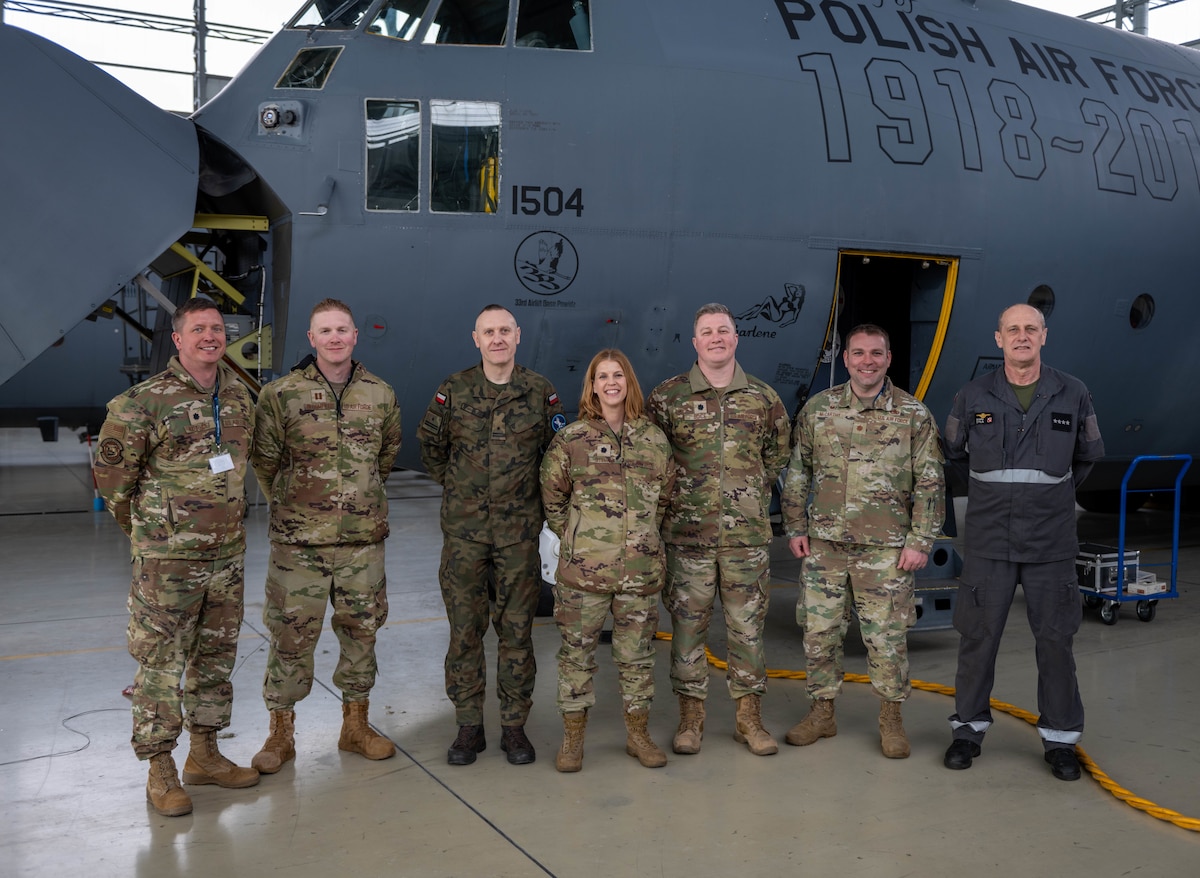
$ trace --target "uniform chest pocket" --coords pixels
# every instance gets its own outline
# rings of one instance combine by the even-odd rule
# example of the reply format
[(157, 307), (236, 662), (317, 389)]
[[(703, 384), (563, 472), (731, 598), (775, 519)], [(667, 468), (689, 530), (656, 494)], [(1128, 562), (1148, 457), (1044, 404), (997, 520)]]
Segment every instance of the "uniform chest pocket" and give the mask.
[(166, 435), (162, 437), (170, 449), (169, 458), (175, 460), (185, 460), (195, 455), (212, 449), (215, 435), (215, 420), (201, 407), (197, 406), (172, 415), (166, 419), (164, 426)]
[(970, 457), (970, 467), (973, 471), (985, 472), (1004, 468), (1005, 429), (1000, 415), (988, 415), (984, 420), (977, 416), (973, 423), (968, 415), (967, 426), (967, 447)]

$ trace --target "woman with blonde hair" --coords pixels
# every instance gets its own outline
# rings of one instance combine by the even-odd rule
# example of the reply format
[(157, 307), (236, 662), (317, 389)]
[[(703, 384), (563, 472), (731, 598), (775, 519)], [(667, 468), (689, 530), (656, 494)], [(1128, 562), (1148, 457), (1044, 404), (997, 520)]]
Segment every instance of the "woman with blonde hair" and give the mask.
[(644, 397), (627, 357), (617, 349), (603, 349), (592, 358), (584, 379), (578, 421), (557, 432), (541, 464), (541, 491), (547, 522), (561, 542), (555, 589), (555, 616), (563, 641), (558, 653), (558, 705), (564, 721), (564, 741), (556, 757), (556, 768), (564, 773), (581, 770), (587, 713), (594, 704), (595, 652), (607, 614), (613, 615), (612, 653), (618, 669), (627, 733), (626, 752), (648, 767), (665, 766), (666, 756), (648, 735), (647, 720), (654, 689), (654, 638), (658, 621), (658, 594), (665, 582), (665, 554), (658, 532), (675, 482), (672, 450), (664, 433), (644, 416)]

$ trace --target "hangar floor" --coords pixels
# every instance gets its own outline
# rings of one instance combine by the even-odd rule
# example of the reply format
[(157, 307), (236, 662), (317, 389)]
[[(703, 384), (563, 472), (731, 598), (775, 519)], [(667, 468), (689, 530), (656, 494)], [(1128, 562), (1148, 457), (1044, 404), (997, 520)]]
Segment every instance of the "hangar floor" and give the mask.
[[(1200, 835), (1120, 802), (1091, 773), (1070, 784), (1051, 777), (1033, 726), (1001, 713), (972, 769), (954, 773), (942, 767), (952, 700), (940, 692), (916, 689), (903, 712), (914, 753), (908, 760), (887, 760), (878, 752), (877, 701), (866, 684), (848, 683), (838, 703), (838, 736), (760, 759), (732, 740), (733, 712), (720, 671), (713, 669), (704, 751), (650, 771), (625, 755), (615, 674), (603, 648), (583, 772), (564, 776), (552, 768), (562, 729), (554, 706), (557, 633), (551, 619), (539, 619), (534, 634), (540, 670), (528, 732), (539, 753), (533, 766), (510, 766), (501, 753), (494, 698), (489, 694), (489, 747), (472, 767), (449, 767), (444, 755), (456, 729), (442, 686), (442, 660), (448, 631), (436, 580), (438, 487), (423, 476), (398, 472), (390, 482), (392, 534), (387, 547), (391, 616), (379, 640), (380, 678), (373, 693), (372, 720), (399, 748), (396, 758), (376, 763), (337, 751), (341, 700), (329, 681), (338, 647), (331, 633), (323, 635), (318, 654), (318, 685), (298, 709), (296, 761), (250, 790), (190, 787), (196, 810), (184, 818), (160, 818), (144, 801), (145, 766), (129, 750), (129, 703), (119, 694), (135, 673), (124, 639), (129, 545), (107, 512), (94, 512), (86, 447), (69, 434), (44, 444), (36, 430), (0, 429), (0, 704), (0, 875), (21, 876), (325, 875), (486, 876), (774, 876), (803, 870), (858, 876), (1194, 874)], [(1200, 612), (1200, 523), (1193, 513), (1185, 523), (1178, 600), (1161, 601), (1156, 620), (1144, 625), (1127, 604), (1113, 627), (1088, 611), (1075, 645), (1089, 728), (1081, 745), (1111, 782), (1196, 830), (1200, 816), (1200, 687), (1195, 673)], [(250, 514), (245, 617), (236, 673), (233, 723), (221, 743), (224, 753), (246, 765), (265, 737), (269, 720), (258, 693), (267, 655), (261, 618), (266, 556), (265, 505)], [(802, 671), (805, 664), (793, 613), (798, 568), (777, 540), (767, 635), (770, 667)], [(1037, 704), (1033, 651), (1019, 595), (1001, 652), (994, 698), (1030, 710)], [(944, 629), (909, 636), (913, 679), (952, 686), (957, 636)], [(775, 678), (763, 703), (764, 723), (778, 738), (807, 711), (803, 681)], [(1143, 561), (1164, 560), (1170, 514), (1151, 510), (1130, 517), (1130, 547), (1143, 548)], [(677, 716), (667, 674), (669, 645), (661, 641), (651, 733), (668, 746)], [(1094, 542), (1116, 542), (1116, 517), (1081, 515), (1081, 536)], [(852, 633), (846, 663), (849, 673), (866, 673), (863, 647)], [(722, 657), (725, 631), (717, 622), (710, 646)]]

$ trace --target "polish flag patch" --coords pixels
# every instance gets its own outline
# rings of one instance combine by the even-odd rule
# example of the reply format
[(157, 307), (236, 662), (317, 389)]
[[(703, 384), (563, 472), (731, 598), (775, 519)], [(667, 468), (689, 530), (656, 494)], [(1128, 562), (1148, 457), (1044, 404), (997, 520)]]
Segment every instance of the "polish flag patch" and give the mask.
[(435, 395), (435, 402), (440, 405), (444, 406), (447, 402), (447, 396), (441, 392), (437, 392)]

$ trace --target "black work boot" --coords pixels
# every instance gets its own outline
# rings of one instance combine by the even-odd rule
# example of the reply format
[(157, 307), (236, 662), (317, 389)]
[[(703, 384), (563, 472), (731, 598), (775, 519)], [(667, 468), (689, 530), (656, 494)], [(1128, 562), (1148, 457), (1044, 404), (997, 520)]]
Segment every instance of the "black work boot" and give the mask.
[(447, 759), (449, 765), (468, 765), (476, 762), (476, 755), (486, 749), (486, 743), (483, 725), (461, 725), (457, 737), (448, 750)]
[(502, 730), (502, 738), (501, 749), (507, 753), (508, 763), (516, 765), (532, 764), (536, 758), (534, 747), (525, 734), (523, 726), (504, 726)]

